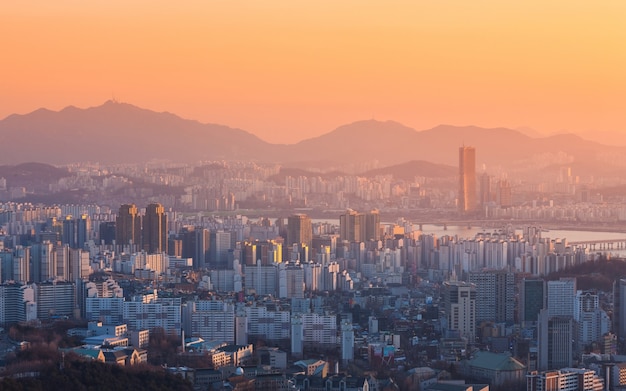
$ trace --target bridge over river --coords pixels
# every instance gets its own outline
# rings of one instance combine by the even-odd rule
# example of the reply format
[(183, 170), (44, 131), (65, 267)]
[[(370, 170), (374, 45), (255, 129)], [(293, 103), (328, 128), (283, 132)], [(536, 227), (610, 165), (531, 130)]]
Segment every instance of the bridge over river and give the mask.
[(577, 247), (581, 246), (585, 248), (590, 248), (591, 251), (598, 250), (605, 250), (622, 249), (626, 249), (626, 238), (619, 239), (602, 239), (598, 240), (576, 241), (568, 242), (568, 245)]

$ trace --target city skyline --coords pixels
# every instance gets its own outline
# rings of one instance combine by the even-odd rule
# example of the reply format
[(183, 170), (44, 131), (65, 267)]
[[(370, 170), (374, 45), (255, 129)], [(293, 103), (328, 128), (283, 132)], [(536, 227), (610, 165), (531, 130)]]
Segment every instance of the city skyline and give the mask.
[(4, 77), (0, 82), (0, 119), (14, 113), (27, 113), (43, 107), (56, 111), (68, 106), (93, 107), (111, 98), (159, 111), (167, 111), (206, 123), (219, 123), (246, 130), (269, 142), (292, 143), (318, 135), (340, 125), (363, 119), (395, 120), (421, 130), (444, 123), (490, 127), (529, 127), (541, 132), (621, 132), (626, 126), (623, 118), (626, 57), (620, 49), (626, 33), (621, 27), (626, 5), (616, 0), (593, 5), (582, 2), (545, 3), (536, 1), (512, 4), (484, 0), (461, 6), (452, 2), (360, 2), (296, 4), (276, 0), (259, 4), (237, 2), (215, 3), (193, 2), (175, 8), (164, 2), (137, 2), (130, 6), (121, 2), (31, 2), (6, 5), (0, 20), (0, 33), (8, 37)]
[[(0, 19), (4, 61), (0, 81), (0, 297), (0, 388), (75, 388), (82, 384), (143, 389), (124, 376), (152, 370), (145, 388), (186, 389), (168, 382), (166, 374), (180, 374), (191, 389), (372, 390), (467, 391), (614, 390), (626, 387), (626, 99), (625, 2), (619, 0), (542, 2), (361, 0), (298, 2), (282, 0), (172, 3), (161, 0), (30, 1), (5, 4)], [(85, 368), (84, 361), (120, 365), (118, 372)]]

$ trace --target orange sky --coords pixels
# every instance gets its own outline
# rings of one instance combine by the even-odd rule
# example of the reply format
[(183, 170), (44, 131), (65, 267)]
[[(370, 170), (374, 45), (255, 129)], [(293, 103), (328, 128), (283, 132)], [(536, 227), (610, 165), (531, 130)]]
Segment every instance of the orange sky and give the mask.
[(328, 132), (340, 125), (362, 119), (396, 120), (419, 130), (442, 124), (516, 127), (525, 125), (548, 133), (564, 129), (577, 132), (591, 130), (626, 131), (626, 0), (589, 1), (415, 0), (279, 1), (275, 0), (121, 1), (80, 0), (6, 1), (0, 13), (0, 119), (12, 113), (26, 113), (41, 107), (57, 110), (69, 105), (84, 107), (99, 105), (112, 97), (145, 108), (176, 113), (182, 117), (243, 128), (268, 141), (290, 143)]

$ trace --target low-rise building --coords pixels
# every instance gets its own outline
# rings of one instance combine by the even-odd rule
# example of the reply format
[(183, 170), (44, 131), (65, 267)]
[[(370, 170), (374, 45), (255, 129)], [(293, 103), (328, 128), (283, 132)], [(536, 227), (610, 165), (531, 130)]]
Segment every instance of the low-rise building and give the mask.
[(526, 368), (521, 362), (514, 358), (508, 353), (494, 353), (486, 351), (478, 351), (470, 359), (461, 361), (457, 367), (458, 373), (467, 378), (487, 382), (492, 385), (500, 385), (504, 383), (511, 383), (524, 382), (526, 373)]

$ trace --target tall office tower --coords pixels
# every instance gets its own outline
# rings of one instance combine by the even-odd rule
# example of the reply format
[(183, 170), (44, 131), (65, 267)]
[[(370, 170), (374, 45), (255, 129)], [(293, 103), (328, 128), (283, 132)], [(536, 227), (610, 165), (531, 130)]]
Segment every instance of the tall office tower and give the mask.
[(541, 371), (571, 367), (573, 360), (573, 346), (572, 342), (574, 335), (574, 321), (572, 317), (568, 316), (550, 316), (548, 308), (540, 311), (538, 319), (538, 369)]
[(312, 242), (312, 223), (310, 218), (305, 214), (296, 214), (288, 217), (287, 240), (287, 246), (289, 247), (295, 244), (306, 244), (310, 249)]
[(99, 237), (99, 243), (103, 243), (106, 245), (112, 245), (116, 238), (116, 222), (111, 221), (100, 222), (98, 231)]
[(459, 211), (463, 213), (470, 213), (476, 211), (477, 207), (476, 196), (477, 198), (476, 189), (475, 154), (475, 148), (463, 146), (459, 148), (459, 194), (458, 198), (459, 202)]
[(32, 276), (31, 281), (38, 282), (48, 281), (56, 276), (56, 258), (53, 244), (48, 241), (41, 242), (43, 243), (34, 244), (31, 249), (32, 265)]
[(197, 270), (199, 269), (203, 269), (208, 265), (209, 261), (210, 236), (208, 229), (201, 227), (187, 226), (182, 228), (181, 232), (182, 240), (182, 258), (193, 258), (193, 268)]
[(13, 251), (6, 249), (0, 249), (0, 282), (4, 282), (6, 281), (13, 280), (14, 273), (13, 271), (14, 255)]
[(576, 338), (579, 348), (594, 342), (600, 342), (603, 335), (609, 331), (609, 318), (605, 311), (600, 308), (599, 303), (599, 298), (596, 292), (584, 291), (579, 291), (576, 292), (574, 318), (576, 322), (577, 335)]
[(520, 282), (519, 305), (519, 320), (524, 326), (528, 325), (529, 326), (536, 324), (541, 309), (546, 308), (546, 301), (547, 297), (546, 292), (546, 285), (543, 279), (525, 279)]
[(257, 246), (255, 242), (247, 241), (241, 243), (241, 259), (243, 264), (249, 266), (253, 266), (257, 264), (257, 260), (260, 260), (260, 255), (257, 254)]
[(77, 227), (75, 221), (71, 215), (65, 217), (62, 223), (62, 228), (61, 243), (65, 245), (71, 246), (72, 248), (76, 248), (76, 231)]
[(91, 238), (91, 219), (88, 214), (83, 214), (76, 220), (77, 228), (77, 247), (82, 248), (84, 247), (86, 242), (88, 242)]
[(365, 216), (361, 213), (359, 213), (350, 209), (345, 212), (347, 213), (340, 215), (340, 240), (344, 241), (353, 242), (361, 242), (365, 240), (362, 236), (365, 225)]
[(354, 332), (352, 323), (348, 321), (344, 320), (341, 325), (341, 340), (342, 358), (342, 362), (346, 363), (350, 362), (354, 360)]
[(67, 244), (65, 245), (58, 246), (54, 249), (56, 258), (56, 271), (55, 275), (59, 280), (66, 281), (71, 281), (70, 276), (70, 260), (69, 256), (70, 248)]
[(550, 316), (565, 316), (574, 317), (574, 302), (576, 294), (576, 277), (571, 278), (561, 278), (556, 281), (547, 281), (547, 308)]
[(167, 252), (167, 216), (164, 207), (158, 203), (154, 203), (147, 206), (142, 226), (142, 236), (143, 250), (151, 254)]
[(476, 322), (487, 321), (492, 321), (498, 323), (507, 323), (512, 324), (515, 319), (515, 273), (504, 271), (506, 270), (493, 270), (489, 271), (470, 272), (469, 276), (469, 282), (475, 284), (476, 288)]
[(443, 289), (445, 309), (447, 318), (447, 329), (454, 333), (458, 333), (460, 337), (465, 337), (470, 341), (474, 341), (476, 328), (475, 314), (476, 308), (476, 288), (474, 284), (463, 282), (455, 282), (449, 281), (443, 283)]
[(229, 251), (232, 247), (232, 239), (231, 241), (232, 232), (220, 230), (210, 232), (210, 242), (209, 246), (210, 250), (210, 268), (215, 269), (224, 269), (228, 268), (228, 261)]
[(340, 241), (357, 242), (363, 242), (371, 240), (380, 240), (380, 216), (378, 210), (373, 210), (369, 213), (363, 214), (350, 209), (346, 211), (346, 213), (340, 216)]
[(135, 204), (125, 204), (120, 206), (116, 221), (116, 232), (115, 236), (116, 244), (122, 246), (134, 245), (136, 247), (128, 250), (132, 252), (139, 248), (141, 244), (141, 218), (139, 214), (138, 209)]
[(511, 207), (513, 205), (512, 196), (512, 192), (510, 182), (506, 179), (501, 179), (498, 184), (498, 204), (503, 208)]
[(614, 307), (613, 316), (613, 325), (612, 329), (617, 335), (620, 340), (626, 339), (626, 278), (619, 278), (615, 280), (613, 287)]
[(36, 306), (34, 303), (34, 291), (32, 287), (28, 285), (23, 285), (18, 283), (0, 284), (0, 324), (4, 325), (27, 321), (36, 319), (36, 312), (29, 314), (29, 309), (32, 313)]
[(378, 210), (374, 209), (367, 214), (365, 214), (365, 224), (364, 241), (374, 240), (376, 241), (380, 240), (380, 215)]
[(494, 200), (493, 199), (491, 189), (491, 177), (486, 173), (482, 173), (479, 178), (479, 200), (481, 207)]

